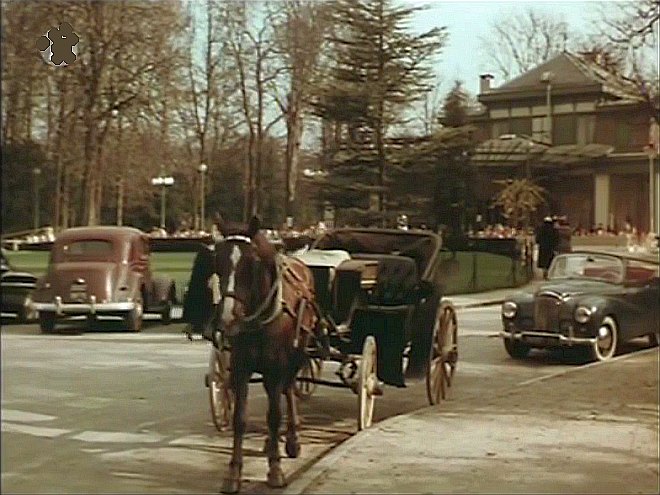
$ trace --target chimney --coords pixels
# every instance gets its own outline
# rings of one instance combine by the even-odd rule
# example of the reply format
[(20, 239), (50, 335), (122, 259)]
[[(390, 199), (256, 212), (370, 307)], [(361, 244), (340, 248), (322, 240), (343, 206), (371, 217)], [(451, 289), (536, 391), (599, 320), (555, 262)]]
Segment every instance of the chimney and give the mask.
[(490, 82), (494, 77), (493, 75), (489, 74), (483, 74), (479, 76), (480, 78), (480, 94), (482, 94), (490, 91), (491, 89)]

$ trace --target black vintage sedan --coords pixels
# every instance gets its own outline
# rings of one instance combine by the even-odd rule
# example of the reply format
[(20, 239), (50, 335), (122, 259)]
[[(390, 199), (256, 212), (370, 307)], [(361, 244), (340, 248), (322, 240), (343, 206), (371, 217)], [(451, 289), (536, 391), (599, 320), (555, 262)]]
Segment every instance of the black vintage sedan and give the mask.
[(651, 344), (656, 346), (660, 340), (659, 263), (657, 257), (618, 255), (585, 251), (575, 251), (557, 256), (550, 267), (548, 281), (533, 292), (516, 294), (504, 301), (501, 309), (503, 329), (500, 333), (507, 353), (513, 358), (525, 358), (532, 348), (563, 347), (577, 347), (587, 352), (591, 360), (604, 361), (613, 357), (621, 343), (637, 337), (648, 336)]
[(0, 271), (1, 311), (4, 313), (15, 313), (18, 323), (25, 323), (36, 318), (36, 312), (31, 309), (31, 297), (36, 285), (37, 277), (30, 273), (17, 271), (11, 265), (3, 249), (1, 254)]

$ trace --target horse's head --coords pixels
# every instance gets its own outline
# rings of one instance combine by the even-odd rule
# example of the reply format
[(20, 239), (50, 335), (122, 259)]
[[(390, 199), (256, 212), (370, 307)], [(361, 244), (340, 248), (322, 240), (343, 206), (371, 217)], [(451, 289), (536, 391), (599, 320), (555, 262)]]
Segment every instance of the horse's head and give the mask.
[(224, 238), (216, 246), (216, 272), (220, 278), (221, 300), (221, 326), (231, 333), (247, 321), (258, 321), (258, 312), (263, 305), (274, 283), (276, 274), (275, 263), (276, 251), (260, 231), (260, 220), (253, 216), (248, 225), (225, 222), (220, 215), (216, 215), (216, 224)]

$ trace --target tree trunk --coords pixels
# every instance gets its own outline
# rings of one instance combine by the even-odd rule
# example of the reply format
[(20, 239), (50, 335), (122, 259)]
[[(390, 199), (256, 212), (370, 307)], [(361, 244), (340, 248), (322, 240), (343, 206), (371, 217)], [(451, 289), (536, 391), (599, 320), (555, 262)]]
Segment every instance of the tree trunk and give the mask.
[(285, 206), (286, 216), (293, 216), (298, 172), (299, 154), (303, 130), (303, 125), (302, 118), (299, 112), (299, 99), (296, 91), (292, 96), (289, 103), (287, 119), (287, 142), (285, 158), (286, 198)]

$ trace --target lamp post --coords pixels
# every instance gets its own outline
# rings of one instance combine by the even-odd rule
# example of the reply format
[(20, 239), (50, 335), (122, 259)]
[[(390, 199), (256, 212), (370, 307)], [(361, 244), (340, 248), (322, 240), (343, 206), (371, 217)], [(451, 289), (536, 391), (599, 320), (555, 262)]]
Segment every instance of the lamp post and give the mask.
[(163, 171), (161, 169), (161, 174), (157, 177), (152, 178), (151, 181), (152, 185), (161, 187), (161, 201), (160, 224), (160, 228), (165, 229), (166, 203), (166, 189), (174, 184), (174, 178), (170, 176), (165, 176)]
[(40, 207), (39, 182), (39, 178), (42, 170), (38, 167), (34, 167), (33, 170), (33, 177), (34, 181), (33, 185), (34, 193), (34, 201), (33, 222), (33, 226), (35, 230), (39, 228), (40, 221), (39, 216)]
[(205, 227), (205, 177), (208, 167), (205, 163), (200, 163), (198, 170), (200, 174), (200, 230), (204, 231)]
[(554, 73), (550, 71), (543, 72), (543, 74), (540, 81), (546, 83), (546, 108), (547, 128), (548, 144), (552, 144), (552, 116), (551, 97), (551, 93), (552, 87), (551, 82), (554, 76)]

